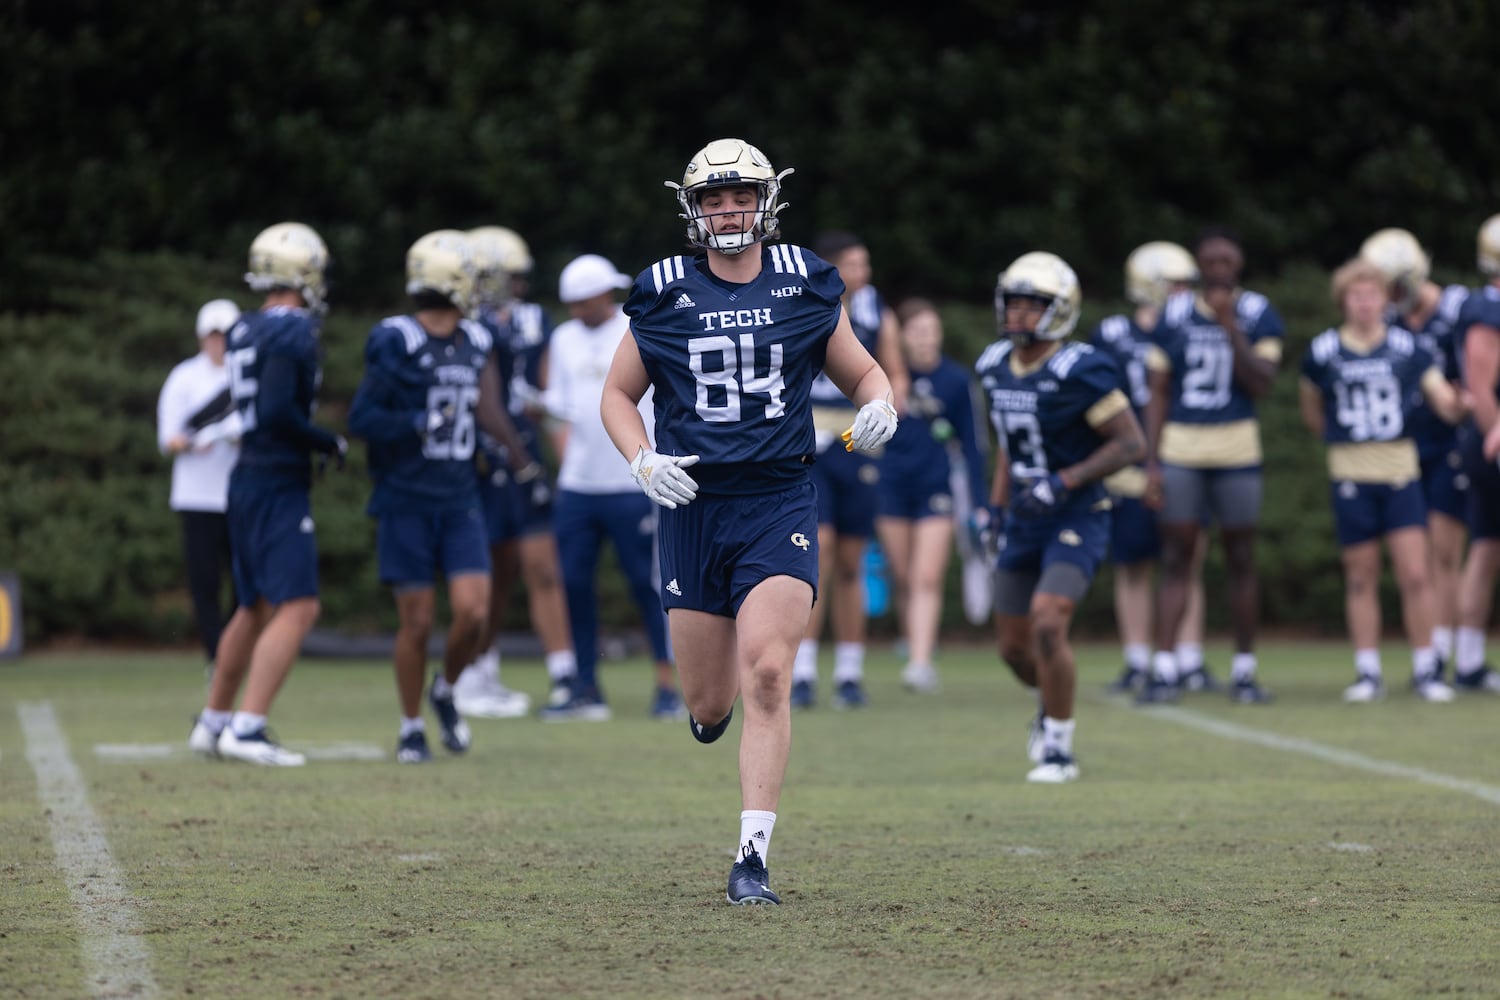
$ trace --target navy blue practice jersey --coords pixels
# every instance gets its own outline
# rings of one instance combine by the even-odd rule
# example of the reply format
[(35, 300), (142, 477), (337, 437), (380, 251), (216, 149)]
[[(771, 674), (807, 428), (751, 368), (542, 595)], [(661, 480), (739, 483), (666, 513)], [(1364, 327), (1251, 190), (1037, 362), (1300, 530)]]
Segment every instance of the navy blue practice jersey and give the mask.
[(226, 358), (232, 398), (242, 420), (243, 434), (235, 479), (241, 482), (306, 487), (310, 481), (310, 453), (332, 451), (336, 437), (311, 423), (321, 379), (320, 348), (315, 320), (307, 310), (282, 305), (243, 314), (229, 331)]
[[(1129, 403), (1122, 389), (1119, 369), (1108, 356), (1083, 343), (1064, 342), (1042, 360), (1023, 368), (1014, 357), (1014, 343), (1003, 339), (988, 346), (975, 366), (989, 405), (991, 421), (997, 431), (1013, 481), (1050, 475), (1083, 461), (1105, 442), (1096, 429), (1129, 407)], [(1081, 486), (1071, 493), (1067, 505), (1093, 505), (1105, 497), (1105, 487), (1098, 481)]]
[(368, 511), (372, 514), (439, 513), (476, 507), (478, 496), (473, 464), (477, 440), (475, 410), (480, 394), (480, 377), (494, 345), (490, 333), (479, 323), (463, 319), (451, 337), (431, 336), (412, 315), (387, 318), (372, 329), (365, 348), (365, 375), (350, 410), (350, 430), (367, 441), (369, 468), (374, 487)]
[(1390, 326), (1382, 343), (1366, 351), (1356, 350), (1344, 342), (1337, 329), (1328, 329), (1313, 339), (1303, 359), (1302, 376), (1319, 389), (1324, 401), (1324, 441), (1333, 444), (1393, 441), (1411, 437), (1407, 424), (1408, 416), (1423, 400), (1422, 380), (1428, 371), (1436, 367), (1435, 359), (1408, 330)]
[[(527, 367), (535, 369), (546, 340), (541, 341), (535, 355), (528, 361), (532, 347), (528, 344), (516, 325), (517, 314), (513, 314), (508, 321), (502, 321), (494, 312), (484, 311), (477, 320), (491, 335), (501, 385), (506, 392), (508, 412), (520, 440), (525, 443), (533, 458), (541, 460), (539, 429), (525, 408), (525, 385), (530, 384), (526, 376)], [(507, 467), (510, 463), (504, 446), (482, 430), (479, 435), (480, 446), (491, 469)], [(533, 315), (546, 315), (537, 309)]]
[(1144, 409), (1151, 396), (1147, 372), (1147, 354), (1152, 341), (1151, 335), (1137, 324), (1133, 317), (1123, 314), (1114, 314), (1102, 320), (1090, 339), (1091, 346), (1111, 357), (1121, 369), (1125, 389), (1132, 408), (1138, 418), (1143, 420)]
[[(1469, 293), (1469, 288), (1455, 284), (1444, 288), (1437, 307), (1420, 330), (1413, 330), (1419, 345), (1431, 354), (1444, 377), (1451, 381), (1460, 378), (1452, 328)], [(1422, 457), (1428, 459), (1442, 455), (1452, 450), (1457, 439), (1457, 428), (1443, 420), (1423, 399), (1422, 404), (1408, 416), (1408, 427)]]
[(955, 440), (964, 460), (971, 505), (979, 508), (985, 504), (988, 490), (986, 462), (981, 441), (987, 442), (975, 408), (975, 382), (968, 368), (944, 356), (932, 370), (910, 368), (911, 386), (906, 400), (907, 408), (881, 458), (881, 483), (905, 489), (944, 490), (949, 485), (951, 469), (948, 441)]
[(838, 322), (844, 285), (836, 269), (801, 246), (761, 245), (762, 271), (756, 279), (743, 285), (723, 281), (710, 274), (705, 255), (668, 257), (638, 275), (624, 308), (654, 392), (656, 449), (663, 454), (702, 456), (691, 472), (704, 493), (747, 494), (778, 490), (805, 479), (814, 444), (809, 387), (824, 363), (827, 344)]
[[(887, 306), (874, 286), (866, 285), (851, 294), (848, 309), (851, 326), (857, 338), (871, 355), (878, 357), (878, 346), (881, 323)], [(821, 407), (840, 407), (852, 409), (853, 404), (825, 373), (819, 372), (812, 385), (810, 393), (814, 405)]]
[[(1459, 311), (1458, 317), (1453, 326), (1453, 333), (1456, 356), (1461, 359), (1463, 355), (1464, 341), (1470, 328), (1475, 325), (1485, 325), (1500, 331), (1500, 288), (1492, 284), (1475, 290), (1467, 297)], [(1496, 391), (1500, 394), (1500, 385), (1496, 385)]]
[[(1227, 332), (1220, 326), (1211, 309), (1194, 292), (1180, 292), (1169, 298), (1152, 340), (1168, 363), (1173, 393), (1168, 418), (1169, 422), (1212, 426), (1255, 418), (1255, 401), (1233, 376), (1233, 353)], [(1238, 323), (1257, 355), (1279, 362), (1285, 327), (1279, 315), (1263, 294), (1244, 290), (1237, 299), (1235, 309)]]

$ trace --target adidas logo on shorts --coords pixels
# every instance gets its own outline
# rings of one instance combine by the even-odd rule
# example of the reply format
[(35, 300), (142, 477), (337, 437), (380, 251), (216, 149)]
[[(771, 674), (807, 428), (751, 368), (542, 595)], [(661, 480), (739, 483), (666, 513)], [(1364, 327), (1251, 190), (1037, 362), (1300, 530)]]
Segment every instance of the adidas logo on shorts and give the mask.
[(682, 596), (682, 592), (679, 586), (677, 579), (673, 578), (666, 586), (666, 590), (671, 594), (675, 596)]

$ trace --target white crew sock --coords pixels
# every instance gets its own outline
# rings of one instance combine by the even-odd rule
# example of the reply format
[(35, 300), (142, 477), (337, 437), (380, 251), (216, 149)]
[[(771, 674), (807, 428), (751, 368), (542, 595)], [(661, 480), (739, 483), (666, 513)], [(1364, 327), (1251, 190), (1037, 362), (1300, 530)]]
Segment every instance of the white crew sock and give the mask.
[(1152, 667), (1153, 673), (1157, 680), (1169, 684), (1175, 684), (1179, 677), (1177, 661), (1174, 652), (1162, 650), (1154, 653), (1152, 660)]
[(1457, 673), (1462, 674), (1472, 673), (1480, 669), (1484, 662), (1484, 653), (1485, 635), (1483, 630), (1461, 626), (1456, 630), (1455, 645), (1455, 668)]
[(225, 727), (229, 725), (233, 715), (233, 712), (215, 710), (205, 707), (200, 714), (200, 719), (206, 728), (216, 735), (222, 732)]
[(423, 718), (419, 716), (414, 718), (407, 718), (403, 717), (400, 724), (399, 737), (404, 738), (413, 732), (425, 732), (425, 723)]
[(1454, 629), (1446, 626), (1438, 626), (1433, 628), (1431, 637), (1433, 646), (1438, 656), (1446, 662), (1452, 662), (1454, 654), (1455, 634)]
[(794, 660), (792, 676), (794, 682), (805, 681), (816, 684), (817, 674), (819, 643), (817, 639), (803, 639), (799, 644)]
[(1382, 669), (1380, 653), (1378, 649), (1362, 649), (1355, 652), (1354, 661), (1358, 677), (1370, 677), (1380, 681), (1382, 677)]
[(1254, 680), (1257, 668), (1257, 660), (1254, 653), (1236, 653), (1233, 657), (1231, 665), (1231, 677), (1236, 682)]
[(1414, 679), (1432, 679), (1436, 672), (1437, 662), (1436, 653), (1432, 647), (1421, 647), (1413, 650), (1412, 656), (1413, 672)]
[(243, 737), (262, 729), (266, 726), (266, 716), (243, 712), (235, 712), (230, 723), (236, 737)]
[(1144, 671), (1150, 666), (1151, 650), (1149, 644), (1139, 643), (1131, 643), (1124, 646), (1124, 658), (1126, 666), (1133, 670)]
[(453, 689), (452, 684), (448, 681), (443, 673), (440, 672), (436, 674), (431, 686), (432, 696), (439, 699), (451, 697), (453, 693)]
[(846, 681), (860, 681), (863, 677), (865, 647), (864, 643), (848, 642), (839, 642), (835, 646), (833, 681), (836, 685)]
[(572, 649), (550, 652), (545, 655), (545, 663), (550, 680), (557, 681), (570, 678), (576, 675), (577, 671), (576, 655)]
[(753, 844), (756, 851), (760, 856), (763, 864), (767, 864), (770, 843), (776, 820), (776, 813), (767, 811), (747, 810), (741, 812), (740, 838), (736, 853), (737, 860), (741, 857), (740, 851), (748, 844)]
[(1198, 643), (1179, 643), (1175, 650), (1179, 672), (1185, 674), (1201, 669), (1204, 662), (1202, 645)]
[(1075, 723), (1074, 719), (1060, 720), (1047, 716), (1043, 717), (1043, 742), (1044, 750), (1056, 750), (1067, 756), (1071, 756)]

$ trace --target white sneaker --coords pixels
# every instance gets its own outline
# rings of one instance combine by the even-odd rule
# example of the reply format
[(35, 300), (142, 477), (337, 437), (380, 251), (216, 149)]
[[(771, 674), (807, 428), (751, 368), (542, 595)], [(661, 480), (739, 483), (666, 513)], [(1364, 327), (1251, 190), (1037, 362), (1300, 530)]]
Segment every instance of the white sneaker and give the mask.
[(1415, 693), (1421, 700), (1432, 703), (1444, 703), (1451, 702), (1456, 698), (1456, 693), (1452, 687), (1433, 677), (1413, 678), (1413, 689)]
[(221, 733), (218, 743), (218, 750), (221, 756), (264, 766), (301, 766), (305, 764), (305, 755), (284, 749), (272, 741), (264, 728), (245, 736), (237, 736), (230, 725)]
[(1059, 784), (1078, 780), (1079, 770), (1074, 757), (1052, 749), (1046, 753), (1041, 762), (1027, 774), (1026, 780), (1031, 783), (1044, 783)]
[(479, 690), (468, 690), (455, 686), (454, 700), (455, 706), (461, 715), (471, 717), (504, 719), (525, 717), (530, 713), (531, 701), (529, 695), (505, 687), (497, 682), (485, 684), (484, 688)]
[(1368, 703), (1382, 699), (1385, 695), (1385, 689), (1381, 679), (1375, 675), (1364, 674), (1359, 676), (1357, 681), (1345, 689), (1343, 693), (1343, 700), (1348, 703)]
[(934, 693), (939, 690), (940, 684), (938, 674), (934, 666), (929, 663), (917, 663), (913, 662), (906, 665), (902, 672), (901, 677), (903, 685), (907, 690), (917, 693)]
[(195, 721), (188, 740), (188, 748), (194, 753), (212, 759), (220, 759), (218, 745), (220, 736), (208, 728), (199, 716)]

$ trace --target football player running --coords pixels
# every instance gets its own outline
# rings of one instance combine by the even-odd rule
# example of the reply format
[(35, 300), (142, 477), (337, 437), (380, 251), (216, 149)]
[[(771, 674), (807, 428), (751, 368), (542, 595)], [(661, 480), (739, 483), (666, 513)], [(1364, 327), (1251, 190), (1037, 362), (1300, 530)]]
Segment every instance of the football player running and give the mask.
[(999, 277), (994, 295), (1000, 339), (985, 349), (975, 366), (1003, 454), (996, 466), (989, 499), (996, 508), (1007, 507), (995, 586), (995, 623), (1001, 657), (1024, 685), (1039, 690), (1041, 709), (1040, 730), (1029, 743), (1030, 782), (1063, 784), (1080, 776), (1073, 750), (1076, 665), (1068, 634), (1072, 618), (1109, 546), (1109, 498), (1101, 480), (1141, 457), (1145, 443), (1113, 359), (1085, 344), (1066, 341), (1079, 319), (1081, 292), (1075, 273), (1059, 256), (1044, 252), (1030, 252), (1015, 260)]
[[(727, 731), (737, 697), (744, 703), (739, 762), (742, 808), (736, 861), (729, 875), (727, 898), (733, 904), (778, 904), (766, 867), (791, 742), (791, 664), (809, 619), (818, 584), (818, 504), (808, 469), (816, 448), (809, 387), (821, 368), (857, 406), (844, 436), (849, 446), (869, 454), (885, 444), (898, 426), (889, 379), (854, 334), (840, 297), (845, 287), (835, 268), (799, 246), (777, 243), (780, 186), (789, 169), (778, 173), (760, 150), (738, 138), (716, 139), (694, 155), (676, 189), (694, 256), (669, 256), (637, 276), (626, 303), (632, 331), (621, 341), (605, 384), (600, 410), (607, 430), (646, 494), (659, 505), (658, 548), (671, 640), (694, 739), (711, 744)], [(656, 445), (653, 449), (637, 404), (649, 387), (654, 391)]]
[(1235, 650), (1229, 696), (1238, 704), (1266, 703), (1272, 696), (1257, 683), (1254, 647), (1259, 621), (1259, 596), (1255, 549), (1263, 486), (1261, 441), (1254, 406), (1271, 390), (1282, 356), (1283, 321), (1265, 296), (1239, 287), (1244, 258), (1236, 237), (1217, 228), (1204, 234), (1193, 247), (1202, 282), (1201, 292), (1181, 292), (1168, 299), (1148, 356), (1150, 399), (1147, 405), (1146, 504), (1158, 510), (1162, 552), (1152, 672), (1139, 696), (1144, 702), (1175, 698), (1181, 677), (1173, 646), (1185, 615), (1192, 582), (1193, 554), (1210, 518), (1218, 522), (1227, 568), (1230, 612)]
[(1427, 514), (1417, 450), (1406, 422), (1410, 399), (1420, 396), (1443, 421), (1454, 425), (1465, 415), (1465, 408), (1434, 357), (1411, 332), (1387, 322), (1387, 278), (1381, 267), (1358, 257), (1333, 274), (1331, 295), (1345, 318), (1342, 325), (1315, 336), (1304, 357), (1298, 398), (1304, 424), (1326, 443), (1331, 497), (1344, 570), (1346, 619), (1355, 651), (1356, 682), (1344, 691), (1345, 702), (1370, 702), (1385, 694), (1379, 648), (1381, 629), (1379, 600), (1380, 542), (1387, 543), (1401, 595), (1405, 630), (1412, 649), (1412, 687), (1417, 696), (1428, 702), (1450, 702), (1455, 693), (1439, 679), (1437, 658), (1432, 645), (1433, 596), (1428, 573)]
[[(825, 372), (814, 380), (811, 390), (817, 449), (812, 471), (819, 507), (820, 579), (823, 583), (823, 599), (817, 602), (795, 659), (791, 697), (794, 709), (812, 708), (816, 699), (820, 639), (826, 619), (830, 619), (834, 641), (833, 704), (839, 708), (860, 708), (868, 698), (863, 684), (867, 629), (865, 554), (874, 533), (880, 471), (876, 457), (845, 449), (839, 435), (853, 418), (853, 404)], [(899, 411), (904, 408), (906, 381), (896, 317), (871, 282), (870, 253), (864, 243), (851, 232), (833, 231), (819, 235), (814, 253), (836, 269), (845, 286), (842, 303), (856, 337), (887, 374), (893, 386), (893, 400)]]
[(434, 574), (446, 577), (451, 617), (442, 667), (434, 677), (427, 697), (439, 721), (443, 745), (453, 754), (466, 752), (471, 737), (454, 704), (453, 685), (483, 643), (489, 606), (490, 572), (486, 530), (473, 466), (479, 427), (505, 444), (514, 469), (523, 469), (531, 460), (505, 413), (503, 392), (488, 330), (465, 315), (476, 307), (477, 268), (465, 233), (441, 229), (418, 238), (406, 255), (406, 291), (415, 307), (414, 313), (386, 318), (373, 328), (365, 345), (365, 373), (350, 410), (350, 431), (366, 440), (373, 488), (367, 512), (376, 519), (380, 581), (393, 590), (399, 621), (393, 660), (401, 715), (396, 754), (398, 763), (421, 763), (431, 759), (421, 710), (428, 643), (435, 614)]
[[(1430, 585), (1433, 593), (1434, 622), (1432, 643), (1438, 658), (1438, 676), (1454, 658), (1460, 579), (1467, 538), (1466, 519), (1469, 478), (1463, 467), (1459, 428), (1442, 418), (1424, 396), (1407, 418), (1407, 428), (1416, 444), (1421, 468), (1421, 482), (1427, 513)], [(1443, 287), (1429, 279), (1430, 258), (1410, 231), (1391, 227), (1372, 234), (1360, 247), (1359, 257), (1379, 267), (1388, 284), (1391, 320), (1414, 334), (1448, 380), (1456, 384), (1460, 374), (1451, 329), (1470, 290), (1459, 284)]]
[(1460, 690), (1500, 692), (1500, 675), (1485, 662), (1484, 641), (1492, 606), (1496, 577), (1500, 567), (1500, 452), (1500, 214), (1492, 216), (1479, 228), (1477, 267), (1490, 280), (1467, 297), (1452, 331), (1461, 357), (1465, 385), (1472, 398), (1472, 410), (1477, 432), (1464, 440), (1466, 466), (1471, 478), (1468, 514), (1471, 542), (1461, 581), (1455, 657), (1455, 682)]
[[(1146, 681), (1151, 660), (1154, 594), (1154, 568), (1161, 551), (1156, 512), (1145, 505), (1146, 474), (1143, 466), (1132, 463), (1104, 481), (1111, 498), (1111, 559), (1114, 564), (1114, 605), (1126, 666), (1109, 690), (1118, 693), (1136, 692)], [(1151, 338), (1166, 300), (1173, 294), (1193, 289), (1199, 278), (1197, 263), (1185, 248), (1167, 241), (1153, 241), (1137, 247), (1126, 259), (1125, 290), (1135, 309), (1129, 314), (1114, 314), (1101, 321), (1089, 343), (1114, 358), (1120, 367), (1133, 412), (1144, 427), (1144, 410), (1150, 395), (1146, 364)], [(1204, 614), (1202, 570), (1207, 548), (1205, 535), (1194, 548), (1187, 608), (1176, 638), (1175, 652), (1184, 687), (1206, 691), (1216, 686), (1202, 661)]]
[[(227, 359), (231, 395), (241, 421), (241, 454), (230, 476), (227, 509), (237, 609), (221, 636), (207, 701), (190, 734), (189, 745), (195, 752), (269, 766), (301, 766), (306, 758), (277, 744), (267, 726), (267, 717), (319, 612), (317, 549), (310, 505), (311, 455), (343, 464), (348, 445), (342, 437), (310, 422), (321, 378), (319, 330), (325, 309), (328, 251), (320, 235), (304, 224), (289, 221), (268, 227), (251, 242), (247, 285), (266, 294), (260, 309), (242, 315), (229, 330)], [(244, 683), (239, 711), (231, 711)]]

